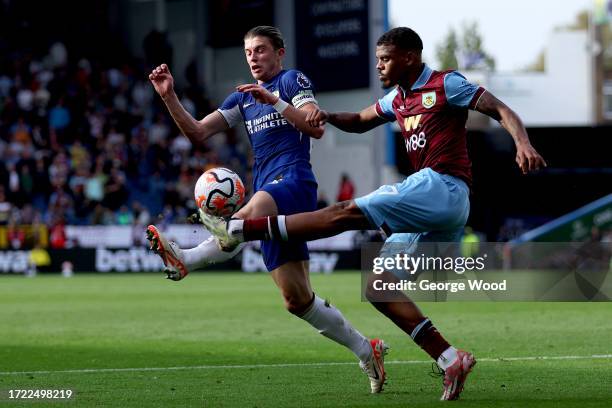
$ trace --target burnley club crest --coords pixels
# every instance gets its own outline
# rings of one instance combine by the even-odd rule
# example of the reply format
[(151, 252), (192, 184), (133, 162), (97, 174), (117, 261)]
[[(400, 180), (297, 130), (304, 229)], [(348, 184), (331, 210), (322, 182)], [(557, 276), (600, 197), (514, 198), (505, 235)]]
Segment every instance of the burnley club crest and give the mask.
[(430, 92), (422, 94), (422, 104), (424, 108), (428, 109), (434, 106), (436, 102), (436, 95), (435, 91), (431, 92)]

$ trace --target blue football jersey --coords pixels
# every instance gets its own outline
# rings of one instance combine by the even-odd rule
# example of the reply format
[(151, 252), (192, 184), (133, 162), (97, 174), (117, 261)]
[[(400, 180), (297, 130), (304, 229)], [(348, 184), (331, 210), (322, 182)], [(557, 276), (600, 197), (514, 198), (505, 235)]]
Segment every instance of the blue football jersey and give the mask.
[[(244, 124), (254, 152), (254, 163), (253, 174), (255, 191), (260, 190), (263, 185), (279, 178), (290, 178), (311, 181), (316, 181), (311, 167), (310, 160), (311, 138), (307, 135), (302, 133), (294, 127), (279, 113), (271, 105), (258, 103), (250, 93), (235, 92), (229, 95), (218, 110), (223, 116), (230, 127), (240, 124)], [(310, 80), (302, 73), (296, 70), (283, 70), (273, 78), (261, 85), (271, 92), (298, 109), (308, 103), (316, 103), (314, 88)]]

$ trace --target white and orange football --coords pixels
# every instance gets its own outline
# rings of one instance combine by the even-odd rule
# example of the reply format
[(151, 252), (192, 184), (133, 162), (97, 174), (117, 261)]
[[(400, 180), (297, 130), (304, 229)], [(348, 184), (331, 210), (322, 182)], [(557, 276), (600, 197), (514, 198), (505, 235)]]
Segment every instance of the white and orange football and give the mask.
[(237, 211), (242, 205), (245, 199), (245, 189), (244, 184), (238, 175), (234, 172), (226, 168), (219, 167), (208, 170), (201, 175), (196, 183), (194, 191), (195, 200), (198, 207), (208, 214), (225, 218), (229, 217)]

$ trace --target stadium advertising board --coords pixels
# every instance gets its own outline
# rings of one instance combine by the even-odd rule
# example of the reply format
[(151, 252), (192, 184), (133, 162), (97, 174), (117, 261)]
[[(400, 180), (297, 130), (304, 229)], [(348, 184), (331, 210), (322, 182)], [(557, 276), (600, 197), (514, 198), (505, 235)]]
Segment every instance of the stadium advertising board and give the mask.
[[(70, 270), (77, 273), (95, 272), (104, 273), (123, 273), (158, 272), (163, 269), (162, 261), (156, 254), (144, 247), (116, 248), (99, 247), (95, 248), (51, 249), (45, 251), (49, 261), (43, 265), (34, 265), (33, 258), (30, 250), (0, 251), (0, 274), (58, 273), (66, 268), (68, 262)], [(359, 250), (332, 250), (318, 249), (310, 253), (310, 272), (315, 273), (331, 273), (336, 270), (354, 270), (359, 268)], [(244, 249), (242, 254), (227, 262), (211, 265), (197, 272), (232, 271), (241, 271), (250, 273), (267, 271), (259, 249), (255, 244)]]

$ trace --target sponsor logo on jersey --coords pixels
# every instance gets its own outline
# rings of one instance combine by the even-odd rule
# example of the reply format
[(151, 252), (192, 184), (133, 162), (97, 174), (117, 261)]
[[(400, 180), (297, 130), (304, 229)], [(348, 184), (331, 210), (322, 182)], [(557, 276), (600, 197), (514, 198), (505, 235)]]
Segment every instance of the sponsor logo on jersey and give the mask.
[(270, 113), (254, 119), (244, 121), (247, 131), (251, 135), (266, 129), (282, 126), (288, 125), (290, 123), (279, 113), (274, 111)]
[(426, 109), (430, 109), (431, 108), (435, 105), (436, 101), (436, 95), (435, 91), (431, 91), (433, 92), (429, 92), (422, 94), (422, 104)]
[(413, 131), (417, 129), (419, 125), (420, 121), (422, 115), (420, 113), (419, 115), (411, 116), (407, 118), (404, 119), (404, 127), (406, 132), (413, 130)]
[(271, 93), (277, 97), (281, 98), (280, 97), (280, 95), (279, 90), (275, 90), (271, 92)]
[(299, 85), (303, 88), (311, 88), (312, 86), (311, 82), (310, 81), (302, 72), (298, 73), (296, 78), (298, 85)]
[(243, 108), (246, 108), (254, 104), (252, 103), (245, 103), (244, 105), (243, 103)]

